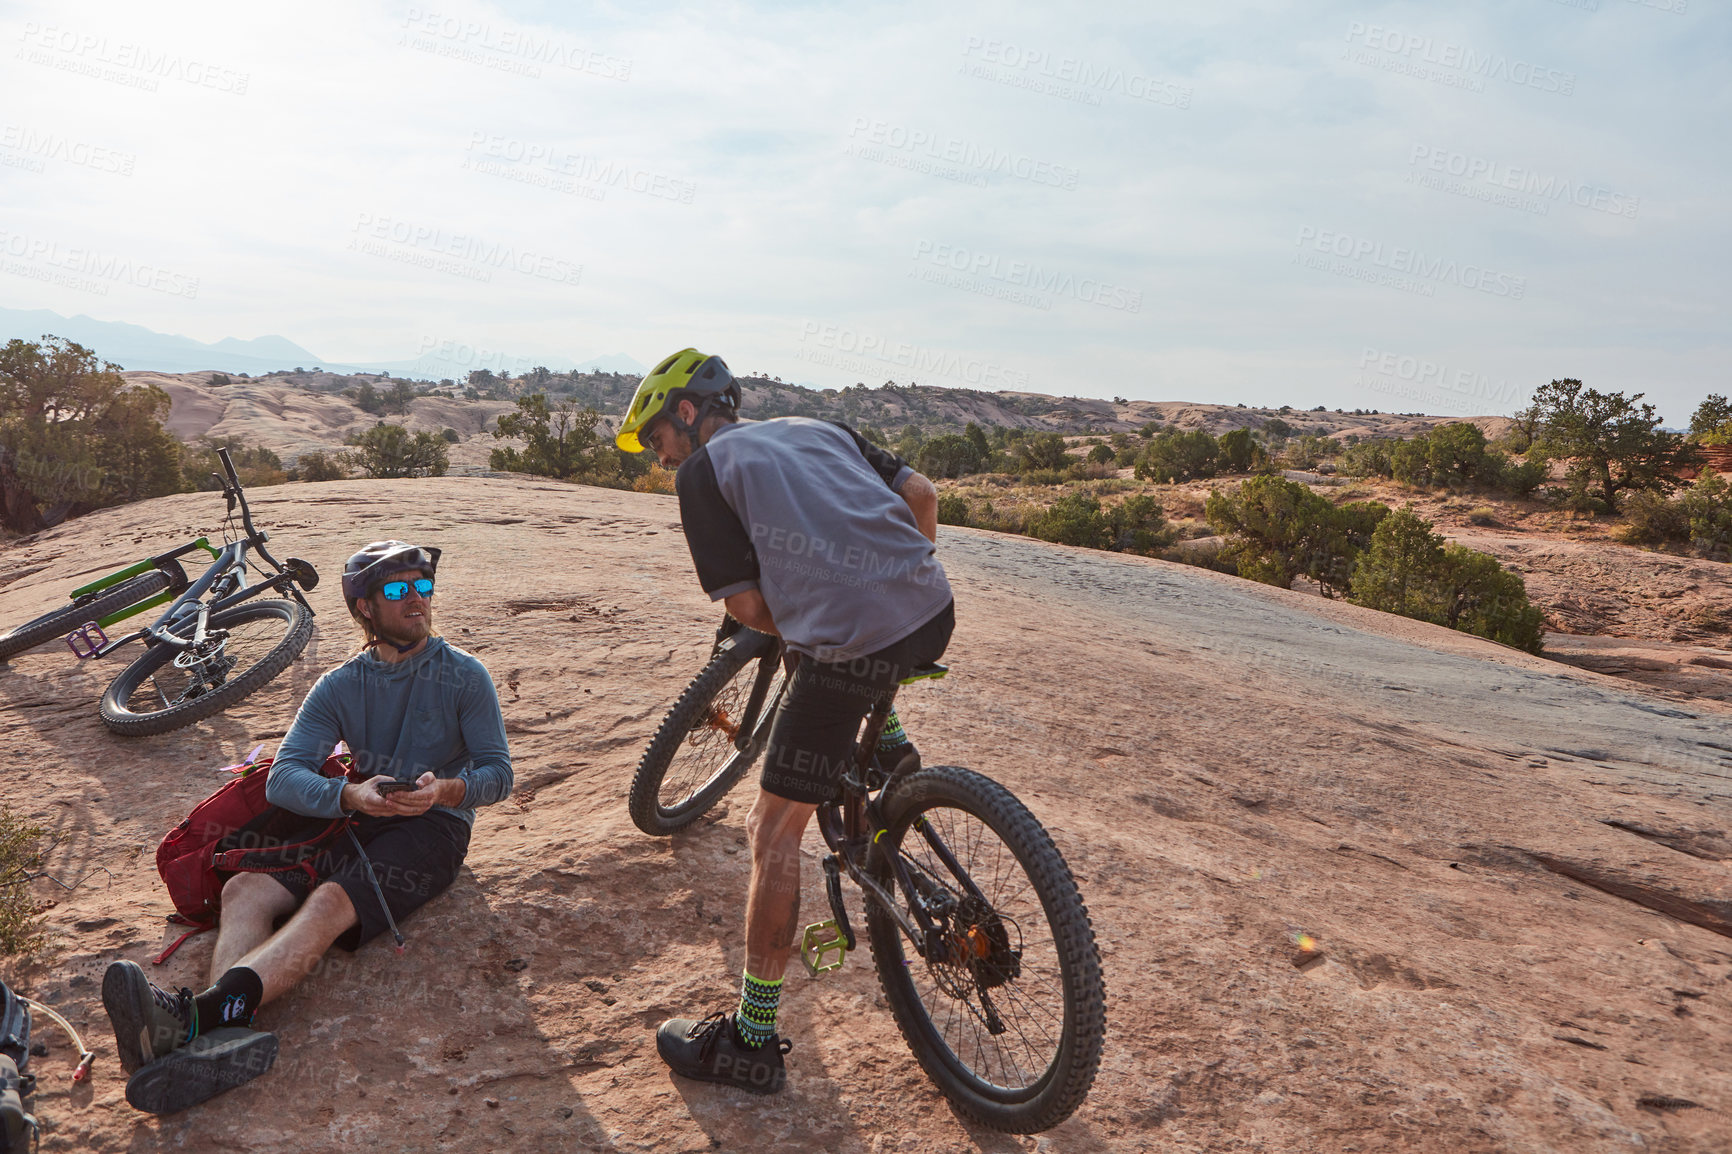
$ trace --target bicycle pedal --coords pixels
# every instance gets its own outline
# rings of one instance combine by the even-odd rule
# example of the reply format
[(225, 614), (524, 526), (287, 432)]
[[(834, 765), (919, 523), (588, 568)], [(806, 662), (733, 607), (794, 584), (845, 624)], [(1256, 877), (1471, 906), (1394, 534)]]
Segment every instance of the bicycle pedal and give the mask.
[[(64, 640), (77, 659), (82, 660), (96, 656), (109, 640), (100, 626), (94, 621), (86, 624), (66, 635)], [(80, 648), (81, 641), (84, 647)]]
[(847, 942), (840, 928), (833, 918), (820, 922), (812, 923), (805, 928), (801, 946), (801, 959), (809, 974), (814, 977), (842, 968), (848, 949)]

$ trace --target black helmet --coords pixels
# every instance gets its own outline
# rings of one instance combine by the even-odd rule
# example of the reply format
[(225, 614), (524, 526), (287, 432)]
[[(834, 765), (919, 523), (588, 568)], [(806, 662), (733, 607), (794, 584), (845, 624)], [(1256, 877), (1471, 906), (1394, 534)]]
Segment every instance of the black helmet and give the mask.
[(354, 603), (371, 595), (391, 573), (406, 569), (421, 569), (429, 579), (434, 578), (441, 552), (439, 548), (417, 546), (393, 539), (370, 543), (349, 558), (345, 564), (342, 580), (343, 596), (353, 612)]

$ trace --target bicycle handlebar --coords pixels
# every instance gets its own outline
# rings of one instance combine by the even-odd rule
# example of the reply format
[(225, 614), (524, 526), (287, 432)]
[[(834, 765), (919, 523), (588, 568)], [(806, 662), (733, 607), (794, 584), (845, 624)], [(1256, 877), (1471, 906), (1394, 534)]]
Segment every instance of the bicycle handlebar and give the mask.
[(227, 474), (230, 491), (238, 501), (240, 507), (244, 529), (251, 545), (272, 567), (280, 572), (282, 567), (274, 558), (265, 547), (265, 537), (255, 528), (250, 515), (250, 509), (227, 447), (221, 447), (217, 451), (220, 460)]

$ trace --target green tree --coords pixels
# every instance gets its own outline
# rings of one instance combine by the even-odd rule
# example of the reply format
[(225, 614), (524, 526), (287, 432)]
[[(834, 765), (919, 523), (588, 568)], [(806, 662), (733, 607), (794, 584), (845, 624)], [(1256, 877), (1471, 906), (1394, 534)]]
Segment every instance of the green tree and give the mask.
[(922, 444), (916, 457), (911, 460), (917, 470), (930, 478), (953, 478), (981, 471), (986, 459), (971, 439), (964, 435), (946, 434), (929, 439)]
[[(1013, 436), (1008, 442), (1011, 471), (1018, 473), (1026, 473), (1041, 470), (1056, 470), (1066, 468), (1071, 462), (1063, 435), (1055, 432), (1029, 435)], [(1023, 430), (1012, 430), (1013, 435)]]
[(1028, 535), (1055, 543), (1099, 549), (1107, 549), (1112, 541), (1112, 522), (1095, 497), (1083, 492), (1070, 492), (1062, 496), (1047, 508), (1029, 518), (1024, 530)]
[(413, 386), (407, 380), (396, 380), (382, 398), (384, 411), (404, 415), (410, 411), (415, 394)]
[(1351, 600), (1364, 606), (1454, 628), (1538, 654), (1543, 643), (1543, 614), (1529, 603), (1522, 577), (1503, 568), (1491, 555), (1446, 542), (1410, 506), (1384, 517), (1354, 566)]
[(353, 399), (356, 406), (362, 411), (372, 415), (377, 415), (385, 412), (385, 402), (370, 381), (363, 381), (356, 391)]
[(1360, 605), (1417, 619), (1442, 623), (1442, 606), (1433, 582), (1444, 561), (1444, 537), (1432, 531), (1432, 525), (1409, 507), (1389, 513), (1373, 533), (1369, 548), (1358, 557), (1352, 576), (1352, 600)]
[(1163, 483), (1209, 478), (1216, 475), (1219, 449), (1217, 440), (1203, 429), (1186, 432), (1169, 429), (1152, 438), (1134, 466), (1135, 477)]
[(1240, 428), (1224, 433), (1218, 440), (1218, 465), (1221, 472), (1231, 474), (1251, 473), (1267, 455), (1249, 429)]
[(227, 449), (243, 485), (249, 488), (283, 483), (286, 479), (281, 460), (274, 452), (262, 446), (247, 447), (239, 437), (231, 435), (220, 438), (200, 437), (192, 445), (183, 446), (181, 472), (184, 489), (195, 491), (218, 491), (224, 486), (217, 478), (224, 472), (217, 450)]
[(303, 453), (296, 461), (296, 468), (299, 479), (305, 482), (320, 482), (343, 479), (349, 475), (349, 456), (344, 453), (327, 453), (321, 450)]
[(490, 451), (490, 468), (554, 477), (558, 479), (613, 486), (623, 484), (648, 471), (649, 460), (620, 452), (598, 427), (600, 414), (569, 399), (550, 406), (545, 394), (537, 392), (516, 399), (517, 412), (500, 415), (493, 434), (496, 439), (513, 438), (525, 441), (525, 448), (503, 447)]
[(992, 448), (984, 431), (980, 425), (971, 421), (965, 426), (964, 435), (974, 449), (977, 458), (983, 465), (991, 460)]
[(0, 351), (0, 524), (16, 532), (33, 532), (92, 509), (180, 491), (180, 446), (161, 424), (171, 410), (169, 396), (155, 385), (128, 385), (114, 365), (100, 361), (92, 351), (73, 342), (49, 336), (38, 343), (12, 339)]
[(1109, 527), (1109, 548), (1117, 551), (1145, 555), (1149, 555), (1173, 543), (1177, 535), (1165, 518), (1163, 508), (1154, 497), (1143, 494), (1128, 497), (1122, 502), (1108, 511)]
[(969, 502), (958, 494), (941, 494), (937, 504), (937, 520), (939, 524), (954, 525), (969, 525)]
[(1111, 446), (1103, 443), (1097, 443), (1091, 447), (1085, 457), (1086, 461), (1093, 464), (1112, 464), (1117, 456)]
[(1678, 503), (1688, 521), (1692, 545), (1700, 556), (1723, 562), (1732, 561), (1732, 486), (1714, 472), (1708, 472), (1681, 496)]
[(1555, 380), (1537, 390), (1529, 411), (1538, 429), (1534, 446), (1551, 457), (1568, 459), (1567, 476), (1573, 491), (1609, 511), (1617, 510), (1620, 492), (1642, 489), (1668, 491), (1680, 485), (1677, 474), (1700, 460), (1695, 447), (1679, 435), (1665, 432), (1652, 404), (1640, 403), (1644, 393), (1626, 398), (1622, 392), (1603, 393), (1585, 387), (1578, 379)]
[(426, 431), (410, 434), (403, 426), (381, 423), (354, 437), (355, 455), (360, 467), (372, 478), (390, 478), (444, 475), (448, 467), (448, 445), (436, 434)]
[(1303, 484), (1264, 474), (1247, 480), (1236, 492), (1213, 491), (1205, 503), (1205, 518), (1217, 532), (1230, 538), (1221, 558), (1234, 564), (1242, 577), (1286, 588), (1301, 574), (1319, 582), (1328, 596), (1347, 590), (1355, 558), (1388, 508), (1377, 502), (1357, 502), (1337, 508)]
[(1692, 416), (1689, 431), (1691, 438), (1703, 444), (1723, 444), (1732, 443), (1732, 404), (1725, 395), (1709, 394)]

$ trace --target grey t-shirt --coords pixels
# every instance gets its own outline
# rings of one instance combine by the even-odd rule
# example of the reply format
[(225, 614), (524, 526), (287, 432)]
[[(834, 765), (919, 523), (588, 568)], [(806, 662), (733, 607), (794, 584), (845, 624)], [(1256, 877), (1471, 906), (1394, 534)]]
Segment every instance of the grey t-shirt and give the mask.
[(676, 477), (683, 527), (702, 586), (714, 601), (756, 587), (789, 647), (824, 662), (849, 662), (903, 639), (942, 611), (953, 597), (942, 567), (898, 490), (913, 470), (903, 461), (868, 442), (846, 426), (807, 418), (792, 417), (724, 426), (680, 466)]
[(435, 636), (417, 655), (393, 664), (364, 651), (321, 676), (309, 692), (276, 753), (267, 784), (268, 802), (307, 816), (333, 818), (340, 815), (341, 778), (325, 778), (319, 771), (338, 739), (346, 743), (358, 769), (368, 776), (384, 774), (409, 782), (430, 770), (438, 777), (463, 779), (467, 791), (460, 807), (434, 807), (473, 824), (475, 806), (495, 803), (509, 796), (514, 780), (499, 701), (489, 673), (477, 658)]

